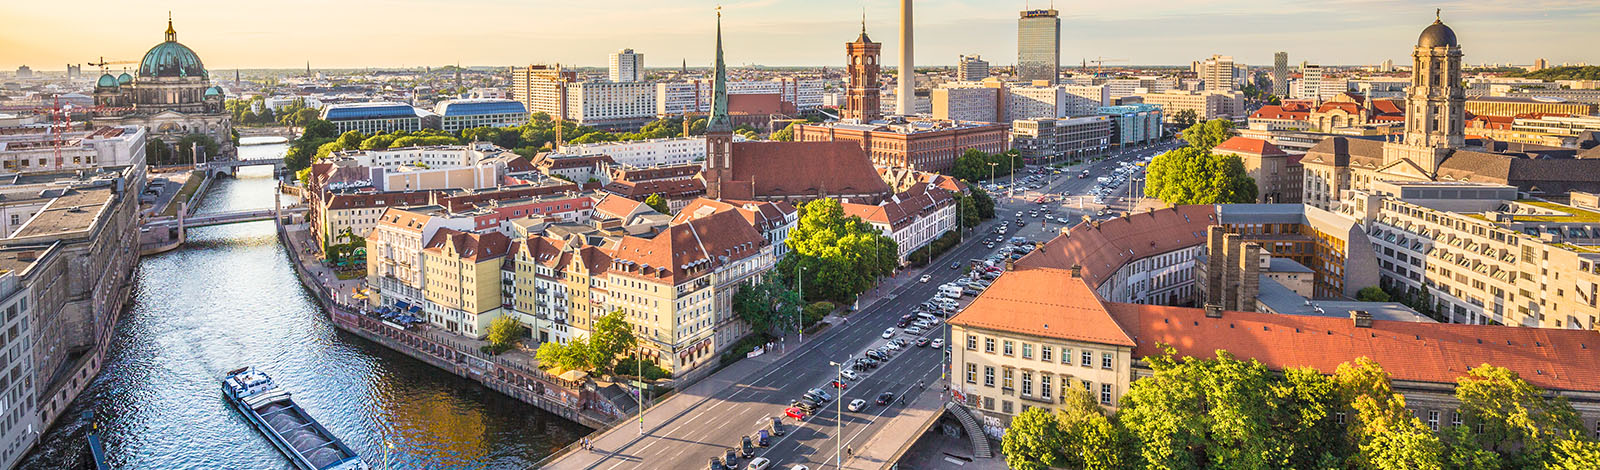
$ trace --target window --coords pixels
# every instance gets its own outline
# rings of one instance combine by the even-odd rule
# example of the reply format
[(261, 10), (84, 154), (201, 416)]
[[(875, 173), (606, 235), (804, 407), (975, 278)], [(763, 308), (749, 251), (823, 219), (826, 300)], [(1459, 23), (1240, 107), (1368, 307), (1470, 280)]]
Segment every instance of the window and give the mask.
[(984, 341), (985, 349), (984, 347), (986, 353), (991, 353), (991, 354), (995, 352), (995, 346), (993, 338), (985, 338)]
[(1022, 343), (1022, 359), (1032, 359), (1033, 356), (1032, 351), (1033, 350), (1032, 345), (1027, 343)]
[(1091, 392), (1092, 390), (1092, 382), (1088, 381), (1089, 380), (1086, 380), (1082, 381), (1084, 387), (1084, 391), (1087, 392)]
[(1100, 400), (1102, 404), (1106, 404), (1108, 405), (1112, 403), (1112, 384), (1102, 384), (1101, 389)]
[(977, 339), (976, 335), (972, 335), (968, 334), (967, 337), (967, 342), (966, 342), (968, 350), (977, 350)]
[(994, 368), (991, 366), (984, 366), (984, 385), (990, 387), (994, 387)]
[[(1460, 426), (1462, 423), (1461, 414), (1457, 411), (1452, 411), (1452, 417), (1451, 422), (1452, 426)], [(1597, 427), (1597, 435), (1600, 435), (1600, 427)]]
[(1092, 367), (1093, 363), (1093, 355), (1091, 351), (1085, 350), (1081, 354), (1081, 365), (1084, 367)]
[(1031, 372), (1024, 371), (1021, 376), (1022, 382), (1021, 394), (1024, 396), (1032, 395), (1032, 376)]
[(1008, 390), (1014, 388), (1014, 384), (1013, 369), (1008, 368), (1003, 371), (1002, 378), (1002, 389), (1006, 389)]
[(1014, 354), (1014, 342), (1007, 340), (1003, 342), (1003, 355), (1010, 356)]
[(1102, 360), (1101, 367), (1104, 369), (1113, 369), (1113, 353), (1102, 353)]
[(994, 410), (994, 399), (991, 397), (984, 397), (983, 401), (984, 403), (983, 408), (987, 410)]
[(1070, 365), (1072, 360), (1072, 350), (1069, 348), (1063, 348), (1061, 355), (1061, 363), (1064, 364)]
[(1008, 400), (1002, 400), (1002, 408), (1001, 412), (1005, 414), (1011, 414), (1013, 409), (1013, 403)]
[[(1051, 386), (1052, 376), (1041, 374), (1040, 379), (1040, 397), (1047, 400), (1051, 398), (1052, 391)], [(1600, 431), (1599, 427), (1596, 431)]]
[(1439, 411), (1435, 410), (1428, 410), (1428, 425), (1431, 431), (1438, 431), (1440, 415)]
[(966, 363), (966, 383), (976, 383), (977, 379), (977, 365), (973, 363)]
[(1040, 359), (1043, 361), (1048, 362), (1052, 361), (1052, 346), (1041, 346), (1040, 351)]

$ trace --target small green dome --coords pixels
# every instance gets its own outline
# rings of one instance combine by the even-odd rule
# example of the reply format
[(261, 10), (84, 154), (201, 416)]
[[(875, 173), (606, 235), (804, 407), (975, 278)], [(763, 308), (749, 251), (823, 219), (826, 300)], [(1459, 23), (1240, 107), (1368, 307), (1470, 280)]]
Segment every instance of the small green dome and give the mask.
[(206, 97), (221, 96), (223, 92), (220, 87), (214, 86), (207, 89), (204, 94)]
[(118, 76), (116, 80), (119, 85), (124, 85), (131, 84), (133, 80), (132, 76), (125, 72)]
[(96, 87), (101, 88), (114, 88), (118, 87), (118, 79), (109, 74), (104, 74), (98, 79)]

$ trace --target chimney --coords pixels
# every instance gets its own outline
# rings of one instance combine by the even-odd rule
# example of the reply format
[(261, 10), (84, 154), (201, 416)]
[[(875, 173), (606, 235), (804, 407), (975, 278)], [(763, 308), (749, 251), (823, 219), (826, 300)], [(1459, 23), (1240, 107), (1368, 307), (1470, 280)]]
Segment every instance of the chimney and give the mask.
[(1222, 306), (1216, 303), (1208, 302), (1203, 307), (1206, 318), (1222, 318)]
[(1221, 226), (1213, 225), (1207, 228), (1207, 247), (1206, 273), (1202, 292), (1204, 302), (1221, 302), (1223, 283), (1223, 262), (1225, 258), (1225, 251), (1223, 247), (1225, 229)]
[(1367, 311), (1361, 310), (1352, 310), (1350, 314), (1355, 326), (1359, 328), (1371, 328), (1373, 319), (1371, 314)]
[(1076, 265), (1071, 266), (1070, 271), (1072, 278), (1081, 278), (1081, 265), (1074, 264)]
[(1223, 286), (1222, 291), (1223, 297), (1210, 301), (1219, 303), (1223, 309), (1232, 310), (1239, 310), (1238, 288), (1243, 274), (1239, 268), (1243, 241), (1241, 235), (1229, 233), (1223, 236), (1224, 254), (1226, 258), (1220, 266), (1223, 270), (1222, 274)]
[(1240, 264), (1241, 276), (1238, 294), (1238, 311), (1254, 312), (1260, 288), (1260, 278), (1262, 251), (1260, 244), (1253, 242), (1247, 242), (1242, 245), (1243, 252), (1240, 257)]
[(1008, 257), (1004, 263), (1004, 267), (1005, 271), (1015, 271), (1015, 261)]

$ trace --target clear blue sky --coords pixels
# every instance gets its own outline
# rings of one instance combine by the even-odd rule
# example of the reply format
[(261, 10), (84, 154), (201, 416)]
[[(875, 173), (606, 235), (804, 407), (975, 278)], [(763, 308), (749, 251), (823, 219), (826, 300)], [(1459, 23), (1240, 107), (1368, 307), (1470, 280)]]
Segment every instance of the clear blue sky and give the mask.
[[(83, 0), (69, 4), (39, 0), (3, 0), (0, 16), (11, 20), (0, 32), (0, 71), (23, 64), (53, 70), (99, 57), (136, 60), (162, 37), (168, 8), (174, 12), (180, 41), (196, 50), (209, 68), (300, 67), (309, 59), (314, 67), (389, 67), (450, 64), (503, 65), (550, 62), (603, 67), (606, 53), (628, 46), (646, 54), (647, 66), (676, 66), (682, 58), (697, 66), (711, 62), (714, 0), (279, 0), (267, 2), (217, 2), (213, 0)], [(1444, 20), (1458, 32), (1468, 63), (1497, 62), (1531, 63), (1537, 56), (1559, 62), (1600, 62), (1600, 0), (1496, 0), (1425, 2), (1406, 0), (1121, 0), (1060, 2), (1064, 65), (1099, 56), (1143, 64), (1181, 64), (1216, 53), (1229, 54), (1248, 64), (1270, 64), (1273, 51), (1288, 51), (1292, 60), (1328, 64), (1374, 64), (1388, 58), (1403, 64), (1419, 31), (1432, 21), (1434, 8), (1444, 8)], [(864, 6), (870, 36), (885, 44), (885, 63), (896, 63), (898, 2), (894, 0), (727, 0), (724, 5), (728, 60), (733, 64), (798, 65), (843, 65), (843, 43), (854, 39)], [(952, 65), (959, 54), (978, 54), (1000, 66), (1015, 62), (1016, 18), (1023, 1), (969, 0), (921, 0), (916, 3), (917, 63), (927, 65)], [(1049, 1), (1029, 0), (1029, 7), (1047, 6)]]

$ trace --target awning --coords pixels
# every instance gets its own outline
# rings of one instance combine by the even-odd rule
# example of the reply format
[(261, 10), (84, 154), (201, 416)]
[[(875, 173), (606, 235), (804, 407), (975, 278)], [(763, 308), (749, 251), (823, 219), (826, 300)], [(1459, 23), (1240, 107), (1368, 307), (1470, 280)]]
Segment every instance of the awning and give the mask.
[(414, 313), (420, 313), (421, 311), (421, 307), (419, 306), (410, 306), (410, 311)]
[(395, 307), (399, 309), (404, 310), (410, 307), (408, 303), (404, 301), (396, 301), (395, 303)]

